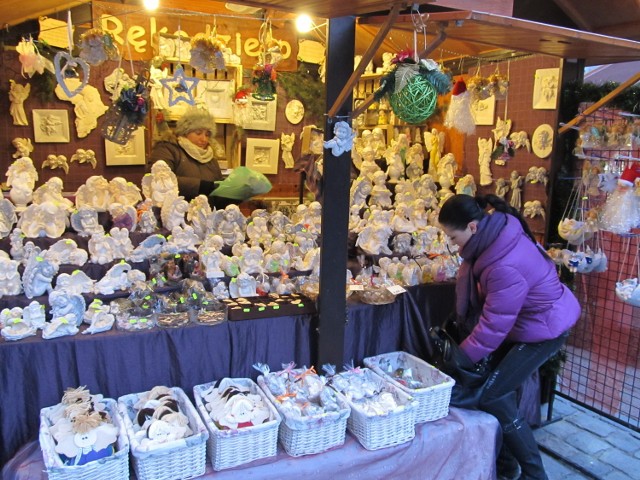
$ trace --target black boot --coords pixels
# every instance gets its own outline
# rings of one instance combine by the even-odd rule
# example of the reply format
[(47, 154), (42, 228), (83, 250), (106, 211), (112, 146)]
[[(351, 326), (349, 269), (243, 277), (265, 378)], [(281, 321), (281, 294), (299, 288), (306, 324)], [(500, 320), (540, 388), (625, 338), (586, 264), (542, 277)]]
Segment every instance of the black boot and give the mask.
[(527, 423), (523, 419), (518, 419), (503, 428), (503, 440), (505, 444), (519, 463), (521, 470), (520, 480), (548, 480), (534, 436)]
[(520, 475), (520, 468), (517, 460), (503, 442), (502, 448), (500, 450), (496, 463), (498, 480), (517, 480)]

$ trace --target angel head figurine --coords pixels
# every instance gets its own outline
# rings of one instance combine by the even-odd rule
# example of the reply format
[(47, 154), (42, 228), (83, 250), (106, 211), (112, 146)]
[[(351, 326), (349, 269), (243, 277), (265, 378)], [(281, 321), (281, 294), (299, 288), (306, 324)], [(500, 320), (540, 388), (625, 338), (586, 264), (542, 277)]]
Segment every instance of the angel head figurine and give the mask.
[(347, 122), (339, 121), (334, 125), (334, 138), (324, 142), (324, 149), (331, 149), (332, 154), (335, 156), (339, 156), (346, 152), (351, 151), (355, 135), (351, 127)]
[(24, 209), (28, 203), (32, 201), (34, 185), (38, 179), (38, 173), (30, 157), (22, 157), (15, 160), (9, 167), (6, 173), (7, 179), (7, 186), (12, 188), (9, 193), (9, 197), (14, 204), (19, 209)]

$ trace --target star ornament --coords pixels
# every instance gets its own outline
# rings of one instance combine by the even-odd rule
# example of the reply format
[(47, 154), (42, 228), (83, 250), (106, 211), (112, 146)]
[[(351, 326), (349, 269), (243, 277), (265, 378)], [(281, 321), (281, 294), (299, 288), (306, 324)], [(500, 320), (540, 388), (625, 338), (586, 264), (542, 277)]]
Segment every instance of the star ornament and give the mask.
[(178, 65), (175, 70), (173, 76), (168, 78), (160, 79), (161, 83), (169, 92), (168, 106), (174, 106), (180, 102), (184, 102), (192, 106), (195, 104), (194, 93), (194, 89), (200, 80), (198, 79), (186, 76), (182, 66)]

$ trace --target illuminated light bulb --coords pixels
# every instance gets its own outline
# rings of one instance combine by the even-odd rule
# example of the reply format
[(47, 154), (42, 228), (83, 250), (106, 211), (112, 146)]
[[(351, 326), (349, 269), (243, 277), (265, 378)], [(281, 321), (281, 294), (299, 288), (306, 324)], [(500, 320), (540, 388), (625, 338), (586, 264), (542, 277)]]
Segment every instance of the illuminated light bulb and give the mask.
[(295, 22), (297, 30), (302, 33), (307, 33), (313, 29), (313, 22), (310, 16), (306, 14), (302, 14), (297, 17)]
[(159, 4), (159, 0), (144, 0), (143, 3), (145, 9), (150, 10), (155, 10), (158, 8)]

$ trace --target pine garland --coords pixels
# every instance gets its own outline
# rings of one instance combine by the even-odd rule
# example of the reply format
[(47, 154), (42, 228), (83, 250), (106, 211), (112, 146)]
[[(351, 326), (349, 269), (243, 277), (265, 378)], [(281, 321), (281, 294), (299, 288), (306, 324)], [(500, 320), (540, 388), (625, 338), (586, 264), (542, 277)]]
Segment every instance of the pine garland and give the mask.
[(325, 87), (316, 71), (314, 71), (311, 65), (304, 62), (299, 62), (298, 72), (279, 72), (279, 86), (285, 90), (288, 98), (301, 100), (305, 108), (305, 118), (313, 122), (318, 123), (322, 121), (326, 108), (326, 102)]
[[(576, 82), (568, 83), (563, 90), (561, 109), (566, 118), (575, 116), (578, 112), (580, 103), (585, 102), (589, 103), (598, 101), (620, 85), (616, 82), (607, 82), (600, 85), (589, 83)], [(629, 113), (640, 114), (640, 86), (636, 84), (622, 92), (608, 103), (609, 107), (622, 110)]]

